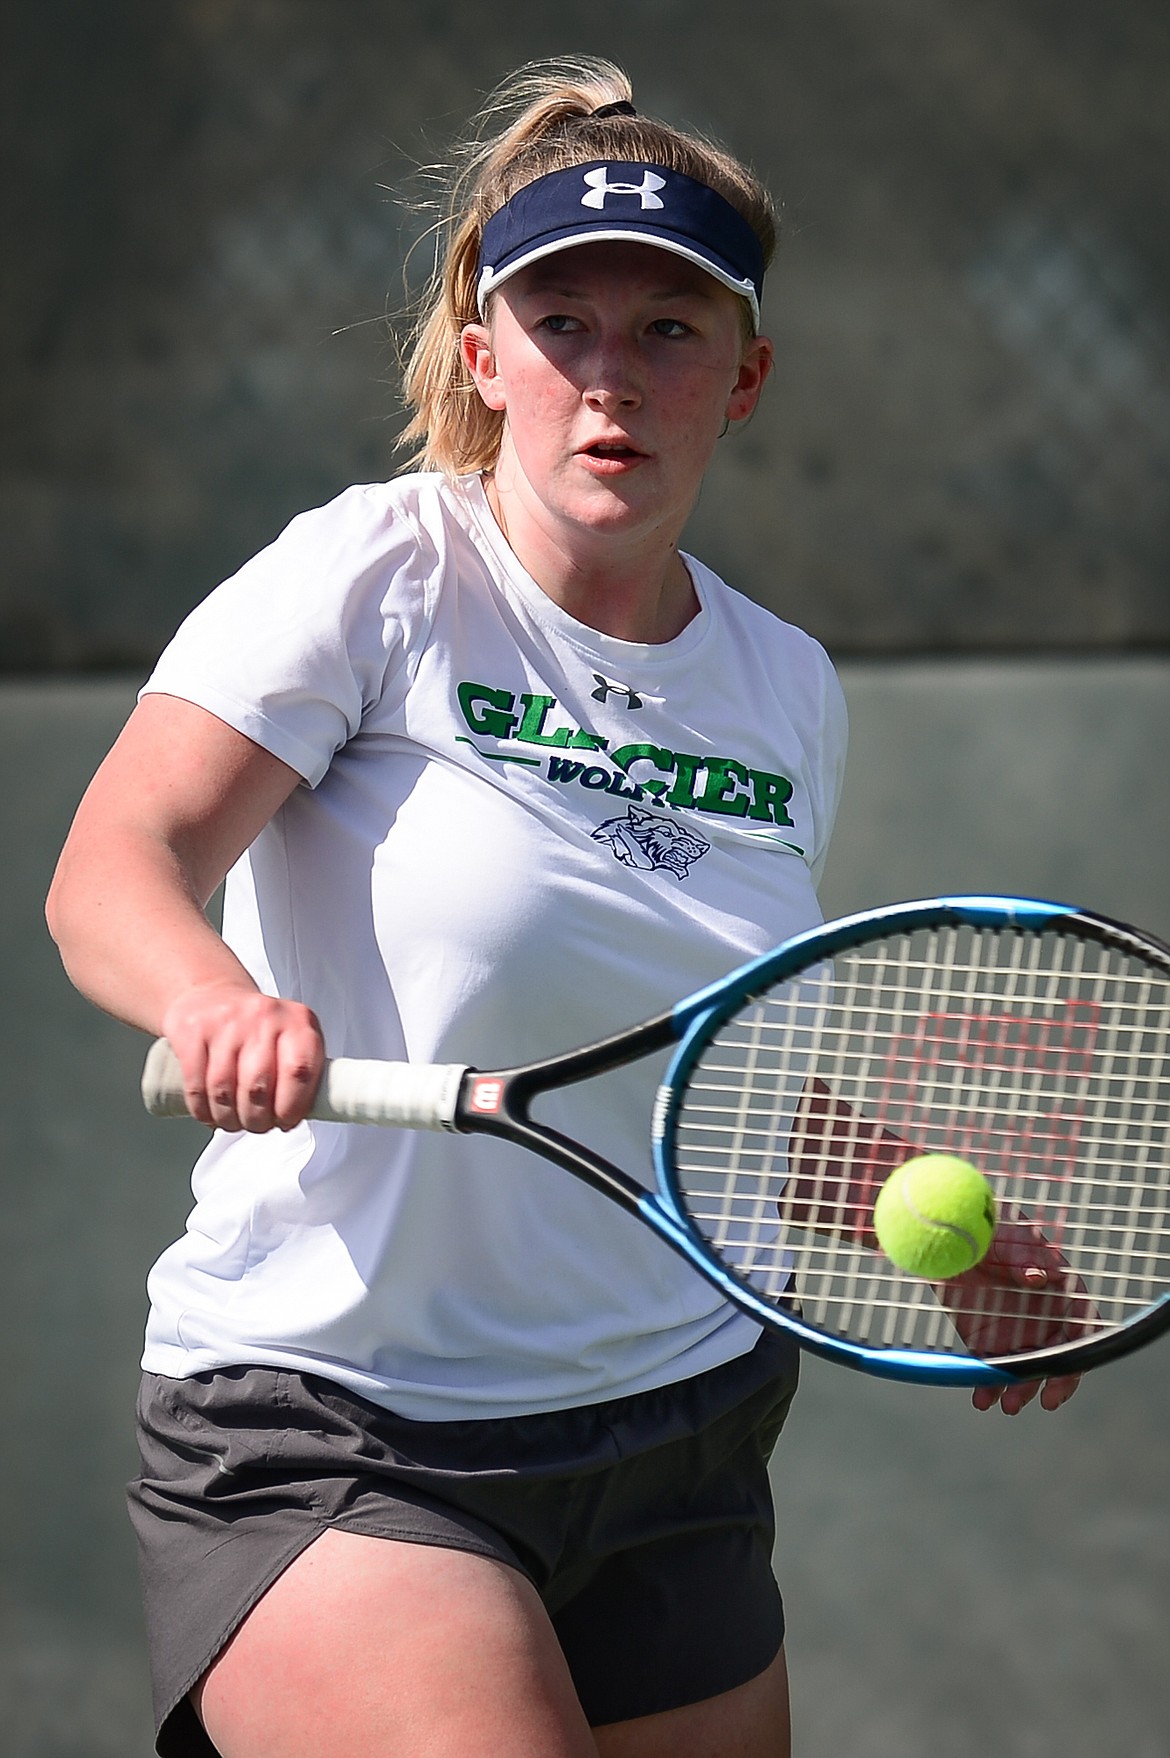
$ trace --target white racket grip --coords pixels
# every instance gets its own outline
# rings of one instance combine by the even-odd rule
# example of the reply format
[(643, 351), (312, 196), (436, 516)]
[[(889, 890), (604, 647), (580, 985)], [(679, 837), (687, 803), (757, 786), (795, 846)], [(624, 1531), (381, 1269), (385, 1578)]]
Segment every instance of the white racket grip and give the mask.
[(466, 1065), (436, 1065), (339, 1058), (328, 1062), (310, 1115), (321, 1120), (373, 1124), (411, 1129), (455, 1130), (455, 1110)]
[[(316, 1120), (372, 1124), (413, 1129), (456, 1130), (455, 1113), (462, 1079), (467, 1070), (464, 1065), (436, 1065), (339, 1058), (327, 1062), (310, 1115)], [(141, 1085), (143, 1102), (148, 1112), (155, 1117), (175, 1117), (188, 1115), (180, 1066), (167, 1040), (159, 1038), (152, 1045), (145, 1062)]]

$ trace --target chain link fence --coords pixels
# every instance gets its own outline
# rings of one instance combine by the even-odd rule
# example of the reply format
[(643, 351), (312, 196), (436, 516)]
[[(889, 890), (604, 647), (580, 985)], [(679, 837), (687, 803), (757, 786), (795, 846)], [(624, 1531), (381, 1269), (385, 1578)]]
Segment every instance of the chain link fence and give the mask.
[(730, 579), (845, 655), (1165, 649), (1170, 643), (1170, 227), (1166, 226), (1170, 13), (1152, 0), (781, 0), (773, 8), (726, 0), (715, 21), (704, 0), (565, 0), (553, 15), (536, 0), (515, 0), (490, 33), (471, 0), (103, 0), (41, 0), (36, 8), (8, 8), (3, 76), (8, 143), (0, 304), (8, 346), (0, 446), (0, 668), (9, 671), (146, 667), (185, 610), (304, 506), (396, 468), (397, 369), (387, 314), (401, 306), (404, 258), (426, 221), (400, 201), (485, 89), (522, 59), (583, 49), (625, 62), (642, 108), (716, 132), (763, 171), (783, 205), (785, 235), (765, 305), (779, 366), (757, 418), (723, 442), (686, 541)]

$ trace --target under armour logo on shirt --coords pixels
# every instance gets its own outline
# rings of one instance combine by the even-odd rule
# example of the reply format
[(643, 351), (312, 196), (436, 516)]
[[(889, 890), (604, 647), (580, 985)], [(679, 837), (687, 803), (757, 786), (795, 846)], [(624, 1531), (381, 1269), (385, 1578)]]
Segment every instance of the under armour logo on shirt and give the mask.
[(592, 699), (604, 703), (610, 694), (626, 697), (627, 711), (642, 708), (642, 698), (632, 688), (608, 682), (602, 675), (595, 672), (593, 675), (598, 686), (591, 694)]
[(583, 173), (584, 182), (591, 187), (581, 199), (581, 205), (599, 210), (604, 209), (608, 195), (639, 196), (642, 210), (663, 209), (665, 204), (655, 192), (666, 187), (666, 179), (649, 170), (644, 173), (641, 184), (625, 182), (613, 183), (608, 182), (608, 167), (598, 167)]

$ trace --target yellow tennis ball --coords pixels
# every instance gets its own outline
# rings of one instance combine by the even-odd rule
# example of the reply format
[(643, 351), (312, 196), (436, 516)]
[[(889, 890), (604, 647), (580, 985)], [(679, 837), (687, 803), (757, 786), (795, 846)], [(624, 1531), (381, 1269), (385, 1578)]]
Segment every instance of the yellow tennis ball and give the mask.
[(926, 1154), (908, 1160), (891, 1175), (880, 1190), (874, 1208), (874, 1227), (880, 1246), (892, 1263), (909, 1274), (931, 1280), (944, 1280), (962, 1274), (984, 1258), (994, 1235), (997, 1217), (995, 1198), (987, 1179), (969, 1162), (948, 1154)]

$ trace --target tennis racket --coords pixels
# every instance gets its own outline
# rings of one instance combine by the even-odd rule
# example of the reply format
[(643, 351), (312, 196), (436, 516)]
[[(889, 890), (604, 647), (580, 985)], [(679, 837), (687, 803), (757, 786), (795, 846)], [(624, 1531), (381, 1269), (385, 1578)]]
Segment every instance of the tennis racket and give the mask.
[[(327, 1120), (490, 1133), (525, 1147), (573, 1173), (638, 1217), (753, 1319), (794, 1334), (815, 1353), (880, 1375), (923, 1382), (1000, 1385), (1082, 1371), (1136, 1348), (1170, 1326), (1170, 948), (1132, 929), (1083, 911), (1025, 898), (961, 897), (909, 903), (852, 916), (800, 935), (644, 1024), (577, 1051), (506, 1071), (337, 1060), (328, 1065), (312, 1115)], [(882, 1255), (872, 1229), (873, 1201), (886, 1176), (907, 1157), (941, 1151), (974, 1161), (994, 1187), (1001, 1221), (987, 1259), (973, 1271), (937, 1285), (901, 1272)], [(652, 1054), (677, 1045), (652, 1113), (654, 1189), (530, 1115), (538, 1095)], [(162, 1039), (150, 1051), (142, 1087), (154, 1115), (186, 1114), (177, 1062)]]

